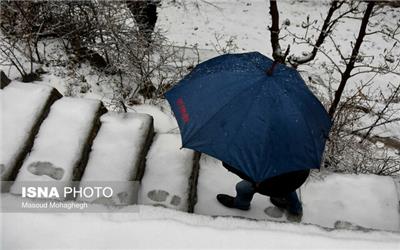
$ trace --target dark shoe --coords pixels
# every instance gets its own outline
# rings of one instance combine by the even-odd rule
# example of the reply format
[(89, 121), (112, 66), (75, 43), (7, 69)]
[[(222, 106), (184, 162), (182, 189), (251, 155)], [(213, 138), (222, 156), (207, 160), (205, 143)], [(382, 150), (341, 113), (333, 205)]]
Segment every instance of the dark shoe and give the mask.
[(284, 198), (280, 198), (270, 197), (270, 200), (272, 204), (279, 208), (286, 209), (290, 205), (288, 200)]
[(249, 206), (247, 207), (240, 207), (235, 205), (235, 198), (231, 196), (224, 194), (218, 194), (216, 198), (221, 204), (229, 208), (236, 208), (242, 210), (249, 210)]
[(293, 204), (287, 199), (286, 198), (282, 198), (270, 197), (270, 200), (272, 204), (279, 208), (286, 210), (287, 214), (287, 219), (290, 221), (296, 222), (300, 222), (302, 218), (303, 214), (303, 212), (302, 207), (300, 202), (296, 202)]
[(286, 214), (287, 220), (293, 222), (297, 222), (297, 223), (301, 222), (303, 214), (302, 211), (300, 212), (293, 213), (288, 210), (286, 210), (287, 213)]

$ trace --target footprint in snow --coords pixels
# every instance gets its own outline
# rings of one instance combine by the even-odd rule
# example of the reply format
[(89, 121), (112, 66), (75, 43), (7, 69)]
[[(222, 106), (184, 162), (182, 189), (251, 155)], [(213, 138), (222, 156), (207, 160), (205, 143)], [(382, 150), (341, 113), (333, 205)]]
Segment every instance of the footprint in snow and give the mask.
[(264, 212), (268, 217), (279, 219), (277, 218), (282, 218), (285, 213), (286, 215), (286, 220), (291, 222), (295, 222), (297, 223), (301, 222), (302, 218), (302, 216), (293, 215), (289, 213), (283, 209), (273, 206), (272, 206), (265, 208)]
[(38, 161), (39, 162), (34, 162), (30, 164), (27, 168), (29, 172), (35, 175), (41, 176), (45, 175), (48, 176), (53, 179), (57, 180), (61, 180), (64, 174), (64, 170), (61, 168), (55, 166), (51, 163), (50, 162), (46, 162)]
[(370, 231), (370, 229), (357, 225), (351, 222), (338, 220), (334, 224), (334, 228), (337, 229), (357, 230), (366, 231)]
[(147, 197), (151, 200), (159, 203), (161, 203), (156, 205), (166, 207), (165, 203), (168, 203), (168, 199), (170, 205), (177, 206), (181, 203), (181, 197), (180, 197), (176, 195), (171, 196), (168, 191), (162, 190), (152, 190), (147, 193)]
[(279, 208), (274, 206), (269, 206), (271, 207), (267, 207), (264, 211), (265, 214), (273, 218), (279, 218), (283, 217), (284, 212), (283, 210)]

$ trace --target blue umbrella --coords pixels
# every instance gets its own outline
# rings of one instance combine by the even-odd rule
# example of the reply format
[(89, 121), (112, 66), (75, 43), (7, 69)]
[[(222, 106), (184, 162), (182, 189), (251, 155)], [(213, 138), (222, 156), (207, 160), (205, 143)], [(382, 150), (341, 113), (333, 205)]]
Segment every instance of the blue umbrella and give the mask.
[[(221, 55), (198, 65), (174, 87), (165, 94), (177, 120), (181, 133), (183, 147), (202, 152), (224, 161), (232, 167), (234, 172), (247, 179), (256, 183), (261, 182), (271, 177), (294, 171), (315, 168), (319, 168), (326, 141), (331, 125), (331, 121), (324, 107), (308, 88), (299, 74), (296, 70), (281, 64), (274, 64), (272, 60), (257, 52)], [(267, 74), (267, 70), (274, 68), (273, 74)]]

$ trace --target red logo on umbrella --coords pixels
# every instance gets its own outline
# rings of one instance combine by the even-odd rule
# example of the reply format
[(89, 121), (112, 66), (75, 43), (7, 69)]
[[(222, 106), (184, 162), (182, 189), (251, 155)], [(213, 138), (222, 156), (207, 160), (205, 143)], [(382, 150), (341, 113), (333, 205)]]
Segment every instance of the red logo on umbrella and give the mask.
[(184, 122), (184, 123), (188, 123), (190, 119), (188, 114), (187, 111), (185, 104), (182, 98), (178, 98), (176, 102), (179, 108), (179, 110), (181, 117)]

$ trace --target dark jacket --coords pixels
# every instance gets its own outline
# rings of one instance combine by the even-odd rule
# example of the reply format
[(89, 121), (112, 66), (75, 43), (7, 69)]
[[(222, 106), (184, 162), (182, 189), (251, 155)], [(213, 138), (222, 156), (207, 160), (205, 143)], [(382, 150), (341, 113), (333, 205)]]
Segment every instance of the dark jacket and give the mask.
[(254, 183), (249, 177), (239, 170), (236, 169), (224, 162), (223, 161), (223, 166), (243, 179), (252, 182), (256, 191), (261, 194), (273, 197), (283, 197), (299, 188), (306, 180), (308, 178), (310, 171), (309, 169), (291, 172), (283, 174), (278, 176), (272, 177), (263, 181), (260, 183)]

